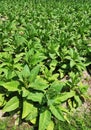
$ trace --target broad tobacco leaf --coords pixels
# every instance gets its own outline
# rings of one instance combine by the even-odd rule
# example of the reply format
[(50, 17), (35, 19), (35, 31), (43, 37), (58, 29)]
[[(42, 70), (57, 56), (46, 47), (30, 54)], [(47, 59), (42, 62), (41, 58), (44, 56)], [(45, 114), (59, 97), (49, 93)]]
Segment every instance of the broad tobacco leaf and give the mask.
[(47, 81), (42, 78), (38, 76), (33, 83), (30, 84), (30, 87), (36, 90), (41, 90), (42, 91), (46, 89), (47, 87), (48, 89), (48, 85), (49, 86)]
[[(37, 115), (37, 109), (38, 108), (34, 107), (35, 106), (26, 100), (23, 101), (23, 106), (22, 119), (27, 117), (27, 116), (31, 115), (32, 116), (28, 117), (29, 119), (28, 120), (35, 118), (35, 115), (38, 116)], [(36, 114), (35, 114), (34, 113), (36, 110)], [(33, 113), (34, 115), (33, 117)]]
[(49, 110), (45, 109), (44, 111), (40, 113), (39, 122), (39, 130), (45, 130), (48, 126), (51, 120), (51, 112)]
[(32, 100), (32, 101), (41, 103), (43, 98), (44, 94), (39, 92), (30, 92), (27, 97), (28, 100)]
[(9, 82), (0, 82), (1, 87), (2, 86), (9, 91), (18, 91), (19, 89), (19, 82), (17, 81), (13, 81), (13, 80)]
[(19, 108), (19, 100), (17, 96), (15, 96), (11, 98), (6, 104), (3, 109), (3, 112), (9, 112), (14, 110), (18, 108)]
[(55, 98), (54, 101), (55, 103), (59, 103), (64, 102), (70, 98), (74, 97), (76, 95), (75, 91), (69, 91), (71, 92), (66, 92), (62, 93)]
[(57, 119), (61, 121), (65, 121), (62, 111), (57, 107), (53, 105), (50, 105), (50, 110), (51, 112)]

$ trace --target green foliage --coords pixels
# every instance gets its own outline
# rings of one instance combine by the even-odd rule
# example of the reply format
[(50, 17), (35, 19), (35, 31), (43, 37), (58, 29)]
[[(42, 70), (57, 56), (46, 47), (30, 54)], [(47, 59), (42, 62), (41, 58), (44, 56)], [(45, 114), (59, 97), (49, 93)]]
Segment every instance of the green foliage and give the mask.
[(40, 130), (50, 129), (54, 129), (57, 121), (65, 121), (69, 122), (67, 115), (82, 104), (82, 102), (85, 97), (84, 95), (87, 90), (88, 86), (83, 85), (80, 81), (83, 70), (85, 70), (88, 65), (91, 65), (90, 54), (91, 56), (91, 31), (91, 17), (91, 6), (90, 1), (84, 2), (80, 1), (78, 3), (75, 1), (62, 1), (58, 2), (52, 1), (43, 1), (37, 2), (26, 0), (27, 1), (20, 0), (22, 1), (13, 0), (15, 1), (6, 0), (8, 1), (1, 1), (0, 6), (0, 107), (2, 107), (3, 111), (11, 113), (13, 111), (19, 114), (20, 120), (28, 121), (34, 125)]
[(39, 130), (42, 130), (47, 128), (51, 120), (51, 112), (48, 110), (47, 109), (43, 110), (40, 114), (39, 123)]
[(19, 107), (19, 101), (17, 97), (18, 96), (15, 96), (13, 97), (8, 101), (3, 109), (4, 112), (7, 112), (12, 111)]
[(91, 120), (90, 115), (91, 117), (91, 111), (89, 112), (88, 112), (81, 114), (81, 112), (79, 117), (79, 112), (77, 112), (69, 117), (70, 119), (70, 124), (67, 122), (59, 122), (61, 121), (55, 122), (58, 124), (55, 126), (55, 130), (69, 130), (67, 129), (72, 130), (91, 130), (91, 123), (90, 125)]

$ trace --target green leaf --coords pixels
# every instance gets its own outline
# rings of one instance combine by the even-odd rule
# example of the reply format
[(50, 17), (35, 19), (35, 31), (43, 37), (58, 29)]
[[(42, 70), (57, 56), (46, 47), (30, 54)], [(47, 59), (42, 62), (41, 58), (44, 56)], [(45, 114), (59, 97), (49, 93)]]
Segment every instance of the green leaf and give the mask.
[(32, 113), (36, 110), (34, 109), (38, 110), (33, 106), (33, 103), (32, 105), (29, 101), (28, 103), (25, 99), (25, 101), (23, 101), (23, 106), (22, 119), (26, 117), (30, 114), (34, 114)]
[(51, 84), (50, 89), (54, 89), (57, 93), (61, 93), (60, 92), (64, 86), (64, 82), (56, 80), (57, 81), (55, 81)]
[[(33, 54), (34, 56), (34, 48), (32, 48), (28, 51), (26, 51), (25, 55), (25, 59), (28, 63), (30, 59), (30, 56), (31, 58)], [(30, 45), (30, 44), (29, 43), (29, 45)]]
[(4, 96), (4, 94), (0, 94), (0, 107), (2, 107), (3, 106), (5, 101)]
[(31, 84), (30, 83), (30, 87), (36, 90), (41, 90), (41, 91), (47, 88), (48, 88), (49, 85), (48, 85), (47, 81), (42, 78), (38, 77), (36, 77), (38, 78), (34, 80), (36, 81)]
[(80, 63), (76, 63), (78, 64), (76, 65), (78, 70), (80, 71), (85, 70), (85, 66), (82, 62), (78, 62)]
[(16, 63), (20, 61), (25, 54), (26, 53), (21, 53), (17, 55), (16, 56), (14, 59), (14, 63)]
[(63, 68), (61, 69), (66, 69), (67, 68), (67, 64), (63, 64), (61, 67)]
[(44, 111), (40, 113), (39, 122), (39, 130), (44, 130), (48, 127), (49, 123), (51, 120), (51, 115), (50, 111), (46, 109), (45, 111), (44, 109)]
[(22, 97), (27, 97), (29, 94), (31, 92), (24, 87), (22, 87)]
[(30, 75), (30, 83), (34, 81), (36, 78), (39, 72), (40, 68), (40, 66), (38, 65), (36, 66), (31, 70)]
[(81, 93), (86, 93), (89, 86), (88, 84), (84, 84), (80, 83), (79, 85), (79, 89)]
[(43, 53), (37, 52), (32, 56), (30, 63), (31, 61), (31, 64), (35, 65), (41, 62), (45, 59), (46, 59), (46, 57)]
[(82, 104), (82, 102), (79, 96), (77, 95), (75, 96), (74, 97), (75, 101), (77, 102), (78, 106), (81, 106)]
[(51, 54), (50, 52), (49, 55), (51, 59), (55, 59), (56, 55), (55, 53)]
[(19, 100), (17, 96), (15, 96), (11, 98), (6, 104), (3, 109), (4, 112), (9, 112), (14, 110), (18, 108), (19, 106)]
[(28, 100), (32, 100), (32, 101), (41, 103), (42, 101), (42, 97), (43, 99), (44, 94), (39, 92), (33, 92), (35, 93), (32, 92), (31, 91), (27, 97)]
[(9, 82), (5, 82), (7, 83), (3, 82), (0, 82), (0, 86), (1, 85), (9, 91), (18, 91), (19, 89), (19, 82), (17, 81), (13, 81)]
[(51, 105), (50, 104), (50, 109), (52, 113), (58, 120), (63, 121), (64, 121), (64, 118), (61, 110), (55, 106)]
[(19, 63), (15, 63), (13, 66), (13, 68), (18, 70), (21, 71), (23, 69), (22, 64)]
[(74, 56), (75, 51), (71, 48), (70, 47), (69, 53), (71, 56), (72, 59)]
[(15, 35), (15, 38), (17, 45), (21, 46), (19, 45), (23, 46), (23, 43), (27, 43), (27, 41), (25, 37), (19, 35)]
[(28, 66), (29, 65), (25, 65), (23, 71), (22, 70), (22, 75), (24, 78), (28, 78), (30, 75), (30, 70)]
[(50, 68), (53, 67), (55, 68), (58, 62), (56, 61), (58, 60), (52, 60), (50, 64)]
[(70, 60), (72, 60), (71, 56), (67, 55), (66, 57), (65, 55), (65, 59)]
[(58, 106), (58, 107), (61, 111), (65, 113), (70, 114), (69, 110), (64, 106), (64, 107), (61, 105)]
[(33, 123), (34, 125), (36, 122), (36, 121), (38, 114), (38, 109), (34, 106), (33, 106), (30, 112), (30, 114), (28, 114), (25, 118), (25, 120), (27, 120)]
[(74, 65), (76, 65), (75, 61), (73, 60), (70, 61), (70, 65), (71, 69)]
[(35, 125), (37, 120), (37, 118), (33, 118), (35, 119), (31, 119), (30, 122)]
[(55, 98), (55, 103), (60, 103), (65, 101), (69, 99), (69, 98), (73, 98), (71, 97), (75, 96), (75, 91), (71, 91), (69, 92), (65, 92), (59, 95)]
[(48, 124), (47, 130), (54, 130), (54, 122), (52, 121), (50, 121), (49, 126)]
[(58, 79), (59, 74), (57, 73), (55, 74), (53, 74), (49, 77), (48, 78), (49, 81), (54, 81)]

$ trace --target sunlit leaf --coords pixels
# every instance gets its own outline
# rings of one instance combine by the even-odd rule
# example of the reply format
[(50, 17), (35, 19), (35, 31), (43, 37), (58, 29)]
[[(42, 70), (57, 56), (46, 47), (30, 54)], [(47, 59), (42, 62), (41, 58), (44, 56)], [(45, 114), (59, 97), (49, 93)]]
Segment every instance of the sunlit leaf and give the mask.
[(48, 85), (47, 81), (39, 77), (38, 76), (36, 80), (35, 78), (35, 80), (31, 85), (30, 83), (30, 87), (36, 90), (43, 90), (47, 88), (48, 88), (49, 85)]
[(55, 106), (51, 105), (50, 108), (51, 111), (54, 116), (59, 120), (64, 121), (64, 119), (63, 114), (61, 110)]
[(9, 112), (14, 110), (18, 108), (19, 108), (19, 100), (17, 96), (15, 96), (11, 98), (6, 104), (3, 109), (4, 112)]
[(17, 81), (13, 81), (9, 82), (0, 82), (0, 86), (1, 85), (6, 89), (9, 91), (18, 91), (19, 89), (19, 82)]
[(49, 123), (51, 120), (51, 114), (49, 110), (44, 110), (44, 111), (40, 113), (39, 122), (39, 130), (44, 130), (48, 127)]

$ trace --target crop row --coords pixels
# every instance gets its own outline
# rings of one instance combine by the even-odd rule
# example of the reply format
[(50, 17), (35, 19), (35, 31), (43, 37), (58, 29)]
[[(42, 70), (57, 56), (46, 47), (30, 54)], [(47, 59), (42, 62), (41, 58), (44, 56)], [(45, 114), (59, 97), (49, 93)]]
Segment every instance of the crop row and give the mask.
[[(91, 51), (91, 6), (90, 1), (27, 1), (29, 0), (23, 1), (14, 0), (14, 1), (7, 0), (0, 2), (0, 105), (4, 112), (12, 113), (12, 111), (18, 115), (20, 120), (25, 119), (23, 120), (29, 121), (33, 124), (38, 127), (39, 125), (39, 130), (52, 130), (55, 128), (57, 121), (65, 121), (69, 122), (67, 115), (71, 113), (75, 109), (82, 104), (85, 97), (84, 93), (86, 92), (88, 86), (81, 84), (81, 76), (83, 71), (91, 65), (91, 59), (90, 61)], [(64, 108), (63, 104), (67, 104)]]

